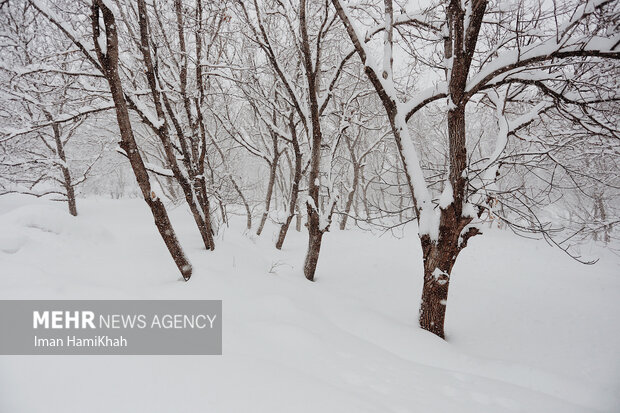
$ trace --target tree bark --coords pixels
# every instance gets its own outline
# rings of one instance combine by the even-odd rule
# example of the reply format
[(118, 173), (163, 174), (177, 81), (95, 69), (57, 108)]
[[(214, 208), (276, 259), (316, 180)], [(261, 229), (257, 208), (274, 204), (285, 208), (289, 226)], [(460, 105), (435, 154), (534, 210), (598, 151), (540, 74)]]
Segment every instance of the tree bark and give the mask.
[[(151, 211), (157, 228), (167, 248), (183, 277), (186, 281), (190, 279), (192, 272), (192, 267), (185, 255), (179, 243), (163, 203), (152, 190), (147, 170), (138, 149), (133, 132), (120, 77), (118, 71), (118, 40), (114, 15), (103, 0), (94, 0), (92, 7), (92, 16), (93, 38), (97, 55), (102, 67), (110, 88), (116, 111), (117, 121), (121, 136), (120, 145), (127, 155), (144, 199)], [(99, 42), (101, 31), (99, 24), (99, 17), (101, 13), (105, 27), (106, 51), (103, 51)]]
[(252, 226), (252, 216), (250, 207), (247, 201), (240, 188), (236, 182), (236, 180), (230, 174), (230, 179), (243, 204), (246, 211), (246, 224), (247, 230), (250, 230)]
[[(308, 218), (308, 250), (306, 253), (306, 258), (304, 262), (304, 274), (309, 281), (314, 281), (314, 275), (316, 271), (316, 267), (319, 261), (319, 254), (321, 251), (321, 243), (323, 239), (323, 232), (319, 230), (318, 215), (319, 214), (315, 213)], [(317, 221), (316, 223), (312, 223), (313, 219)]]
[[(145, 72), (158, 118), (164, 121), (162, 125), (155, 131), (162, 142), (165, 154), (172, 170), (175, 178), (181, 187), (206, 249), (213, 250), (214, 246), (213, 238), (212, 234), (207, 216), (200, 212), (197, 201), (199, 198), (195, 188), (179, 167), (169, 134), (168, 129), (168, 122), (165, 115), (160, 92), (157, 88), (154, 65), (151, 54), (149, 39), (149, 24), (147, 10), (145, 0), (137, 0), (140, 31), (140, 46), (144, 60)], [(191, 166), (186, 163), (187, 169), (191, 176)], [(177, 126), (174, 117), (171, 112), (171, 117), (175, 126)], [(178, 139), (185, 139), (182, 135)], [(177, 131), (181, 128), (178, 126)]]
[(296, 230), (297, 232), (301, 232), (302, 222), (302, 216), (301, 209), (297, 203), (296, 208)]
[(347, 221), (354, 201), (355, 195), (359, 180), (359, 170), (360, 168), (359, 161), (355, 159), (354, 149), (351, 143), (349, 138), (345, 136), (346, 141), (351, 157), (353, 169), (353, 178), (351, 188), (348, 195), (344, 210), (344, 214), (342, 217), (340, 224), (340, 230), (345, 230)]
[(465, 231), (466, 226), (472, 221), (472, 217), (462, 217), (453, 202), (446, 209), (441, 209), (439, 235), (438, 240), (432, 240), (428, 234), (420, 237), (423, 255), (424, 279), (419, 317), (420, 326), (424, 329), (445, 339), (444, 327), (446, 307), (451, 273), (459, 254), (467, 245), (468, 240), (481, 232), (475, 227), (471, 227)]
[(450, 36), (444, 40), (446, 59), (453, 59), (449, 82), (449, 99), (452, 105), (447, 115), (449, 150), (449, 181), (453, 191), (453, 202), (444, 209), (440, 209), (440, 218), (438, 240), (431, 240), (429, 235), (421, 236), (424, 264), (424, 282), (419, 319), (422, 328), (445, 339), (444, 326), (450, 276), (455, 262), (461, 250), (466, 247), (469, 238), (481, 232), (474, 226), (464, 233), (461, 233), (474, 218), (462, 215), (462, 208), (466, 198), (467, 182), (465, 172), (467, 164), (466, 133), (465, 124), (465, 107), (467, 102), (464, 91), (478, 33), (487, 2), (482, 1), (476, 5), (468, 27), (464, 26), (464, 13), (458, 1), (451, 0), (448, 10), (448, 24), (450, 31)]
[(311, 149), (310, 168), (308, 184), (308, 199), (306, 203), (308, 219), (309, 244), (304, 266), (304, 275), (309, 280), (313, 282), (317, 265), (323, 233), (328, 229), (320, 229), (319, 202), (319, 194), (320, 186), (319, 179), (322, 136), (319, 107), (317, 96), (318, 91), (317, 74), (318, 67), (314, 67), (312, 60), (312, 54), (310, 50), (310, 42), (307, 30), (306, 9), (306, 0), (300, 0), (300, 29), (302, 41), (302, 47), (303, 61), (308, 88), (308, 96), (310, 107), (312, 137), (311, 142)]
[[(52, 126), (57, 155), (61, 162), (60, 168), (63, 176), (63, 185), (65, 188), (69, 212), (73, 216), (77, 216), (77, 211), (75, 193), (70, 171), (67, 165), (67, 161), (59, 125), (53, 122)], [(51, 120), (53, 116), (48, 112), (44, 113), (48, 119)]]
[(302, 154), (300, 149), (294, 124), (291, 118), (290, 125), (292, 139), (292, 143), (295, 155), (295, 168), (291, 190), (291, 195), (289, 205), (289, 213), (284, 223), (282, 224), (276, 245), (276, 249), (281, 249), (283, 245), (285, 238), (292, 220), (295, 215), (295, 211), (297, 207), (297, 203), (299, 191), (299, 187), (302, 176)]
[(274, 158), (270, 164), (270, 171), (269, 178), (265, 200), (265, 210), (263, 214), (258, 228), (256, 233), (259, 237), (263, 230), (270, 211), (271, 202), (277, 169), (277, 158)]

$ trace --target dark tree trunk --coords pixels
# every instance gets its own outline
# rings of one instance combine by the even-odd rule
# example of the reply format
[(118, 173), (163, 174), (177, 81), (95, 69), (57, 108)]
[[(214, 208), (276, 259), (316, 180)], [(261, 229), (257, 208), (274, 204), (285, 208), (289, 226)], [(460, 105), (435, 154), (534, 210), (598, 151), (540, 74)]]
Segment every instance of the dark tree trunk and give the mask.
[[(315, 219), (310, 216), (308, 225), (309, 229), (309, 239), (308, 248), (305, 259), (304, 268), (304, 274), (307, 279), (313, 282), (315, 274), (319, 256), (322, 241), (323, 231), (318, 230), (319, 226), (318, 222), (314, 224), (310, 222)], [(318, 215), (315, 213), (316, 218), (318, 221)], [(316, 230), (311, 230), (316, 227)]]
[[(460, 233), (473, 218), (462, 216), (463, 203), (466, 199), (466, 171), (467, 158), (465, 134), (465, 108), (468, 98), (465, 93), (467, 79), (487, 3), (486, 0), (472, 2), (467, 24), (465, 24), (466, 12), (459, 0), (448, 0), (446, 7), (446, 26), (444, 41), (445, 60), (452, 67), (446, 67), (448, 86), (448, 97), (451, 107), (448, 112), (449, 158), (450, 162), (449, 181), (453, 189), (453, 202), (445, 209), (441, 209), (438, 240), (431, 239), (426, 233), (420, 237), (422, 245), (424, 262), (424, 283), (420, 313), (420, 323), (421, 327), (443, 338), (444, 334), (445, 308), (448, 292), (450, 273), (460, 250), (465, 247), (469, 238), (479, 233), (477, 229), (471, 228), (463, 234)], [(398, 112), (399, 108), (394, 99), (399, 99), (387, 90), (374, 69), (367, 65), (365, 71), (383, 104), (388, 116), (405, 173), (406, 180), (412, 196), (413, 205), (419, 220), (422, 206), (428, 209), (428, 205), (419, 205), (403, 151), (402, 126), (406, 127), (406, 114)], [(363, 62), (367, 61), (366, 51), (339, 0), (331, 0), (352, 41), (358, 54)], [(386, 46), (391, 47), (393, 24), (386, 28)], [(385, 14), (392, 16), (392, 0), (385, 0)], [(384, 70), (382, 76), (387, 79), (390, 75)]]
[(453, 257), (454, 252), (448, 249), (442, 250), (435, 244), (422, 239), (424, 266), (424, 280), (419, 318), (419, 323), (422, 328), (435, 334), (442, 338), (445, 338), (444, 327), (446, 307), (451, 270), (455, 260)]
[(433, 240), (427, 235), (423, 235), (420, 240), (423, 254), (424, 280), (419, 318), (420, 326), (424, 329), (445, 339), (444, 326), (448, 291), (452, 270), (459, 254), (467, 245), (469, 238), (480, 233), (477, 228), (473, 227), (464, 232), (465, 227), (472, 221), (472, 217), (462, 217), (455, 207), (454, 202), (445, 209), (441, 209), (439, 236), (438, 240)]
[[(77, 216), (77, 211), (75, 193), (73, 186), (70, 185), (66, 186), (69, 213), (73, 216)], [(65, 177), (65, 179), (69, 178), (70, 180), (68, 173)], [(69, 169), (65, 168), (64, 168), (67, 173)], [(63, 174), (65, 174), (65, 172), (63, 169)]]
[[(151, 189), (148, 173), (138, 149), (133, 132), (122, 86), (118, 71), (118, 40), (114, 15), (103, 0), (94, 0), (92, 7), (92, 16), (93, 38), (97, 55), (109, 84), (116, 111), (117, 120), (121, 136), (120, 145), (127, 155), (144, 199), (151, 211), (158, 230), (179, 270), (186, 281), (191, 277), (192, 267), (185, 255), (179, 243), (163, 203)], [(102, 51), (98, 41), (100, 37), (99, 14), (103, 16), (105, 35), (107, 48), (106, 52)]]
[[(318, 261), (322, 238), (323, 234), (328, 231), (329, 225), (325, 228), (321, 228), (319, 205), (319, 197), (320, 185), (319, 180), (322, 134), (318, 101), (319, 86), (317, 78), (318, 63), (315, 67), (312, 61), (312, 53), (310, 49), (310, 42), (307, 29), (306, 8), (306, 0), (300, 0), (300, 29), (302, 41), (302, 47), (303, 61), (308, 89), (308, 97), (310, 105), (312, 139), (311, 137), (311, 145), (310, 170), (308, 181), (308, 199), (306, 203), (308, 219), (309, 244), (304, 266), (304, 275), (309, 281), (314, 281), (315, 273)], [(330, 221), (333, 210), (329, 214), (328, 221)]]
[[(168, 128), (168, 123), (165, 115), (160, 92), (157, 88), (154, 65), (152, 59), (149, 39), (150, 35), (149, 30), (149, 25), (146, 4), (144, 0), (138, 0), (138, 11), (140, 30), (140, 44), (145, 66), (145, 72), (158, 118), (165, 121), (160, 127), (156, 129), (156, 132), (162, 142), (167, 159), (173, 172), (175, 178), (181, 187), (206, 249), (210, 250), (214, 249), (214, 244), (212, 234), (207, 217), (202, 214), (196, 201), (199, 198), (194, 187), (181, 170), (178, 164), (169, 135)], [(169, 111), (173, 124), (178, 133), (180, 128), (164, 95), (163, 96), (164, 103)], [(190, 178), (193, 176), (192, 169), (187, 157), (185, 157), (187, 171), (190, 173)], [(182, 146), (185, 142), (183, 136), (179, 136)]]
[[(177, 28), (179, 43), (179, 47), (181, 52), (180, 83), (180, 90), (191, 133), (190, 145), (191, 151), (191, 166), (188, 170), (199, 203), (202, 210), (206, 229), (206, 236), (208, 245), (207, 249), (214, 250), (215, 246), (213, 236), (214, 232), (211, 218), (209, 197), (206, 188), (206, 182), (204, 174), (204, 158), (206, 155), (206, 141), (203, 129), (199, 139), (202, 144), (201, 150), (199, 150), (199, 142), (198, 123), (202, 123), (194, 119), (191, 112), (191, 101), (187, 92), (188, 56), (186, 48), (184, 30), (181, 0), (175, 0), (174, 4), (177, 23)], [(197, 54), (196, 58), (200, 60), (200, 40), (197, 36)], [(204, 89), (202, 84), (198, 84), (199, 93), (203, 95)], [(196, 111), (199, 117), (202, 116), (200, 107), (197, 104)], [(202, 83), (202, 77), (198, 76), (196, 81)]]
[[(166, 124), (160, 128), (162, 141), (166, 140), (168, 143), (163, 145), (173, 158), (175, 163), (171, 162), (175, 176), (184, 192), (186, 199), (195, 219), (206, 249), (210, 250), (214, 249), (213, 231), (211, 226), (210, 207), (208, 199), (202, 196), (201, 191), (201, 185), (196, 178), (196, 174), (193, 168), (187, 143), (180, 124), (173, 111), (170, 103), (165, 94), (162, 94), (163, 101), (171, 120), (181, 147), (183, 154), (183, 162), (190, 177), (187, 177), (183, 174), (178, 166), (168, 135)], [(176, 169), (173, 167), (177, 165)]]
[(450, 151), (450, 162), (449, 181), (453, 188), (454, 200), (446, 209), (441, 209), (438, 240), (431, 240), (427, 234), (421, 237), (424, 265), (424, 280), (419, 318), (420, 326), (424, 329), (440, 337), (445, 339), (444, 326), (450, 276), (454, 264), (460, 251), (459, 240), (461, 230), (472, 220), (461, 216), (465, 183), (465, 179), (462, 174), (465, 168), (467, 156), (465, 146), (465, 125), (464, 104), (448, 111), (448, 130)]
[(465, 13), (458, 0), (451, 0), (447, 10), (449, 34), (444, 40), (446, 59), (453, 59), (452, 67), (449, 73), (449, 99), (453, 107), (449, 109), (447, 118), (449, 147), (449, 181), (453, 191), (453, 202), (446, 208), (441, 210), (438, 240), (431, 240), (427, 234), (421, 237), (424, 261), (424, 282), (419, 321), (422, 328), (444, 338), (444, 325), (450, 275), (459, 253), (466, 245), (469, 238), (479, 233), (478, 229), (473, 227), (463, 234), (463, 230), (471, 221), (473, 217), (463, 217), (462, 212), (463, 204), (466, 200), (467, 181), (464, 173), (467, 163), (465, 116), (465, 108), (467, 101), (465, 90), (469, 70), (487, 1), (480, 1), (475, 5), (470, 18), (469, 25), (465, 27)]

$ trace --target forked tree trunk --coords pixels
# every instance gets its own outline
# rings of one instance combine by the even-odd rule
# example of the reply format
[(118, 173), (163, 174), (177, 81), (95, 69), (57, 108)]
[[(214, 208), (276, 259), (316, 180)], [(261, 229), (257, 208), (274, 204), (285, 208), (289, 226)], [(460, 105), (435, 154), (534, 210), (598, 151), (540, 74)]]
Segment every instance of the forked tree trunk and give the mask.
[(454, 198), (452, 203), (444, 209), (440, 209), (439, 235), (437, 240), (432, 240), (428, 234), (421, 237), (424, 265), (424, 280), (419, 318), (420, 326), (424, 329), (445, 339), (444, 327), (450, 277), (454, 264), (461, 250), (466, 247), (468, 239), (481, 232), (474, 227), (463, 233), (466, 226), (472, 221), (472, 217), (462, 215), (466, 180), (461, 172), (465, 169), (467, 156), (465, 146), (465, 121), (464, 104), (449, 111), (448, 116), (448, 126), (450, 150), (450, 183), (453, 189)]
[[(424, 283), (420, 313), (420, 323), (421, 327), (443, 338), (444, 334), (445, 308), (448, 292), (450, 273), (460, 250), (465, 247), (469, 238), (479, 233), (476, 228), (464, 229), (473, 218), (462, 214), (463, 204), (466, 200), (466, 170), (467, 158), (465, 134), (465, 107), (469, 98), (465, 92), (468, 75), (487, 4), (486, 0), (472, 2), (466, 11), (459, 0), (448, 0), (446, 4), (447, 23), (444, 32), (444, 56), (450, 67), (446, 67), (448, 90), (447, 96), (452, 107), (448, 110), (449, 159), (450, 163), (449, 182), (453, 190), (453, 202), (440, 212), (438, 239), (433, 239), (427, 234), (421, 235), (424, 263)], [(402, 132), (406, 125), (407, 114), (399, 113), (398, 97), (384, 86), (377, 73), (371, 66), (366, 66), (365, 71), (383, 104), (386, 110), (405, 172), (406, 179), (419, 220), (423, 208), (429, 208), (429, 205), (418, 205), (418, 201), (403, 149)], [(361, 60), (365, 63), (367, 58), (365, 49), (340, 1), (331, 0), (350, 37)], [(391, 52), (392, 48), (393, 14), (392, 0), (385, 0), (386, 28), (384, 47)], [(392, 62), (385, 61), (382, 76), (387, 79), (390, 75), (385, 68), (389, 67), (391, 73)], [(427, 189), (422, 182), (421, 190)]]
[(452, 67), (449, 73), (449, 99), (454, 106), (448, 110), (447, 118), (449, 149), (449, 182), (452, 187), (453, 201), (447, 208), (441, 210), (438, 239), (432, 241), (428, 235), (421, 236), (424, 261), (424, 284), (419, 318), (421, 327), (443, 338), (445, 337), (444, 329), (445, 315), (451, 271), (460, 251), (466, 247), (469, 238), (481, 232), (474, 227), (462, 233), (473, 217), (463, 216), (463, 205), (466, 201), (467, 182), (466, 178), (467, 156), (465, 118), (465, 108), (467, 101), (465, 94), (466, 83), (478, 35), (486, 7), (486, 1), (475, 3), (467, 26), (465, 22), (465, 12), (458, 1), (451, 0), (448, 7), (448, 36), (444, 39), (445, 59), (452, 59)]
[(162, 142), (163, 148), (175, 178), (181, 187), (206, 249), (213, 250), (214, 244), (209, 217), (202, 214), (199, 208), (204, 210), (204, 206), (199, 206), (197, 201), (201, 197), (190, 180), (193, 176), (192, 169), (186, 155), (184, 160), (190, 179), (186, 177), (179, 167), (168, 132), (168, 123), (164, 113), (164, 104), (168, 110), (170, 117), (179, 137), (183, 149), (185, 141), (182, 135), (181, 128), (165, 96), (160, 94), (157, 84), (150, 46), (150, 28), (145, 0), (137, 0), (140, 31), (140, 45), (145, 67), (145, 72), (158, 118), (165, 122), (155, 131)]
[[(179, 243), (163, 203), (152, 191), (147, 170), (138, 149), (133, 132), (122, 86), (118, 71), (118, 40), (114, 15), (103, 0), (94, 0), (92, 7), (92, 16), (93, 38), (97, 55), (103, 69), (105, 77), (109, 84), (116, 111), (117, 120), (121, 136), (120, 146), (124, 150), (128, 157), (133, 171), (145, 201), (151, 210), (157, 228), (179, 270), (186, 281), (191, 277), (192, 267), (185, 255)], [(99, 17), (101, 13), (105, 27), (106, 51), (101, 50), (100, 39), (101, 28), (99, 24)]]
[(315, 67), (312, 61), (313, 57), (310, 48), (310, 42), (307, 29), (306, 8), (306, 0), (300, 0), (299, 15), (303, 61), (308, 88), (308, 97), (310, 109), (311, 129), (312, 134), (311, 145), (310, 170), (308, 180), (308, 198), (306, 202), (307, 212), (307, 221), (309, 236), (309, 242), (304, 267), (304, 275), (309, 281), (314, 281), (315, 273), (318, 261), (323, 234), (329, 230), (329, 224), (333, 212), (333, 208), (329, 213), (327, 225), (322, 229), (319, 208), (319, 200), (320, 184), (319, 180), (322, 134), (320, 118), (320, 111), (318, 102), (319, 84), (317, 77), (318, 65)]

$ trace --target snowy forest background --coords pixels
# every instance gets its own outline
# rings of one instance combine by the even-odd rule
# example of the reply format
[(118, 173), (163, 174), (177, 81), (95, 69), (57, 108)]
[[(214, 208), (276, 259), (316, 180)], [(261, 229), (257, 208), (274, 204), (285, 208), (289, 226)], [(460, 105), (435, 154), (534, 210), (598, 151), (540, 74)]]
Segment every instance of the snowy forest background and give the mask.
[[(542, 239), (555, 248), (554, 259), (570, 261), (571, 274), (617, 270), (620, 176), (619, 151), (620, 1), (544, 1), (258, 0), (244, 1), (0, 0), (0, 203), (27, 203), (25, 195), (59, 204), (79, 222), (106, 222), (125, 232), (138, 209), (155, 221), (148, 239), (162, 248), (156, 262), (172, 262), (186, 281), (197, 276), (222, 245), (228, 255), (230, 233), (261, 244), (266, 256), (280, 250), (294, 258), (294, 277), (315, 280), (343, 274), (357, 248), (365, 254), (402, 262), (398, 276), (418, 279), (422, 300), (416, 291), (400, 291), (412, 305), (397, 310), (442, 339), (454, 266), (469, 243), (485, 237), (503, 247), (471, 247), (479, 261), (474, 266), (467, 256), (454, 277), (503, 272), (489, 264), (512, 252), (525, 255), (530, 245), (506, 234)], [(619, 399), (583, 390), (586, 395), (568, 402), (599, 411), (610, 409)], [(148, 268), (148, 255), (139, 253), (147, 238), (137, 238), (135, 256), (126, 258), (123, 277), (132, 277)], [(16, 256), (24, 242), (0, 238), (0, 251)], [(405, 249), (392, 244), (414, 226), (415, 241)], [(611, 260), (605, 271), (576, 263), (592, 264), (602, 257)], [(369, 233), (390, 241), (359, 245)], [(543, 271), (547, 258), (533, 254), (532, 265)], [(7, 234), (24, 218), (6, 216)], [(274, 258), (265, 270), (276, 274), (284, 263)], [(49, 211), (62, 227), (78, 225)], [(569, 385), (552, 397), (570, 399)], [(329, 237), (339, 237), (339, 245), (329, 244)], [(82, 219), (82, 204), (91, 214)]]

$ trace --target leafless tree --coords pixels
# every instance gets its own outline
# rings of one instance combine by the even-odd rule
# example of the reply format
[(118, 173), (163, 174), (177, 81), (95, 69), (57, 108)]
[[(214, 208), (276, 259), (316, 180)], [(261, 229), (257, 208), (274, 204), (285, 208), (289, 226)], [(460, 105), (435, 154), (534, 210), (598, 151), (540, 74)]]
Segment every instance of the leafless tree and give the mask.
[[(360, 10), (351, 10), (342, 0), (331, 0), (365, 68), (367, 76), (385, 107), (405, 170), (418, 221), (424, 260), (424, 283), (420, 313), (420, 323), (423, 328), (443, 338), (445, 314), (450, 276), (456, 259), (471, 237), (481, 232), (472, 221), (490, 206), (487, 201), (495, 197), (490, 193), (508, 137), (529, 125), (562, 97), (591, 103), (592, 97), (575, 95), (561, 84), (571, 84), (566, 69), (567, 65), (596, 64), (602, 59), (617, 59), (619, 55), (612, 19), (601, 16), (618, 15), (617, 3), (609, 1), (591, 1), (547, 7), (541, 3), (516, 2), (506, 6), (498, 4), (494, 10), (486, 0), (433, 2), (419, 11), (403, 8), (395, 13), (393, 0)], [(420, 149), (413, 144), (407, 121), (424, 107), (447, 98), (446, 113), (448, 168), (441, 196), (435, 197), (422, 168)], [(492, 100), (496, 109), (499, 127), (493, 152), (475, 171), (468, 166), (473, 162), (467, 153), (466, 108), (468, 103), (477, 103), (481, 94)], [(432, 87), (406, 87), (397, 92), (402, 83), (397, 81), (393, 68), (395, 63), (394, 44), (399, 38), (406, 45), (416, 44), (410, 55), (422, 62), (432, 62), (425, 75), (434, 80)], [(383, 15), (373, 15), (378, 27), (363, 31), (355, 16), (371, 13), (376, 10)], [(382, 63), (377, 63), (370, 43), (374, 33), (383, 32)], [(507, 105), (513, 99), (526, 104), (525, 94), (529, 96), (529, 108), (520, 108), (517, 117), (509, 119)], [(421, 55), (428, 50), (436, 52), (435, 56)], [(527, 211), (527, 200), (521, 199), (525, 206)], [(420, 76), (421, 71), (410, 76)]]

